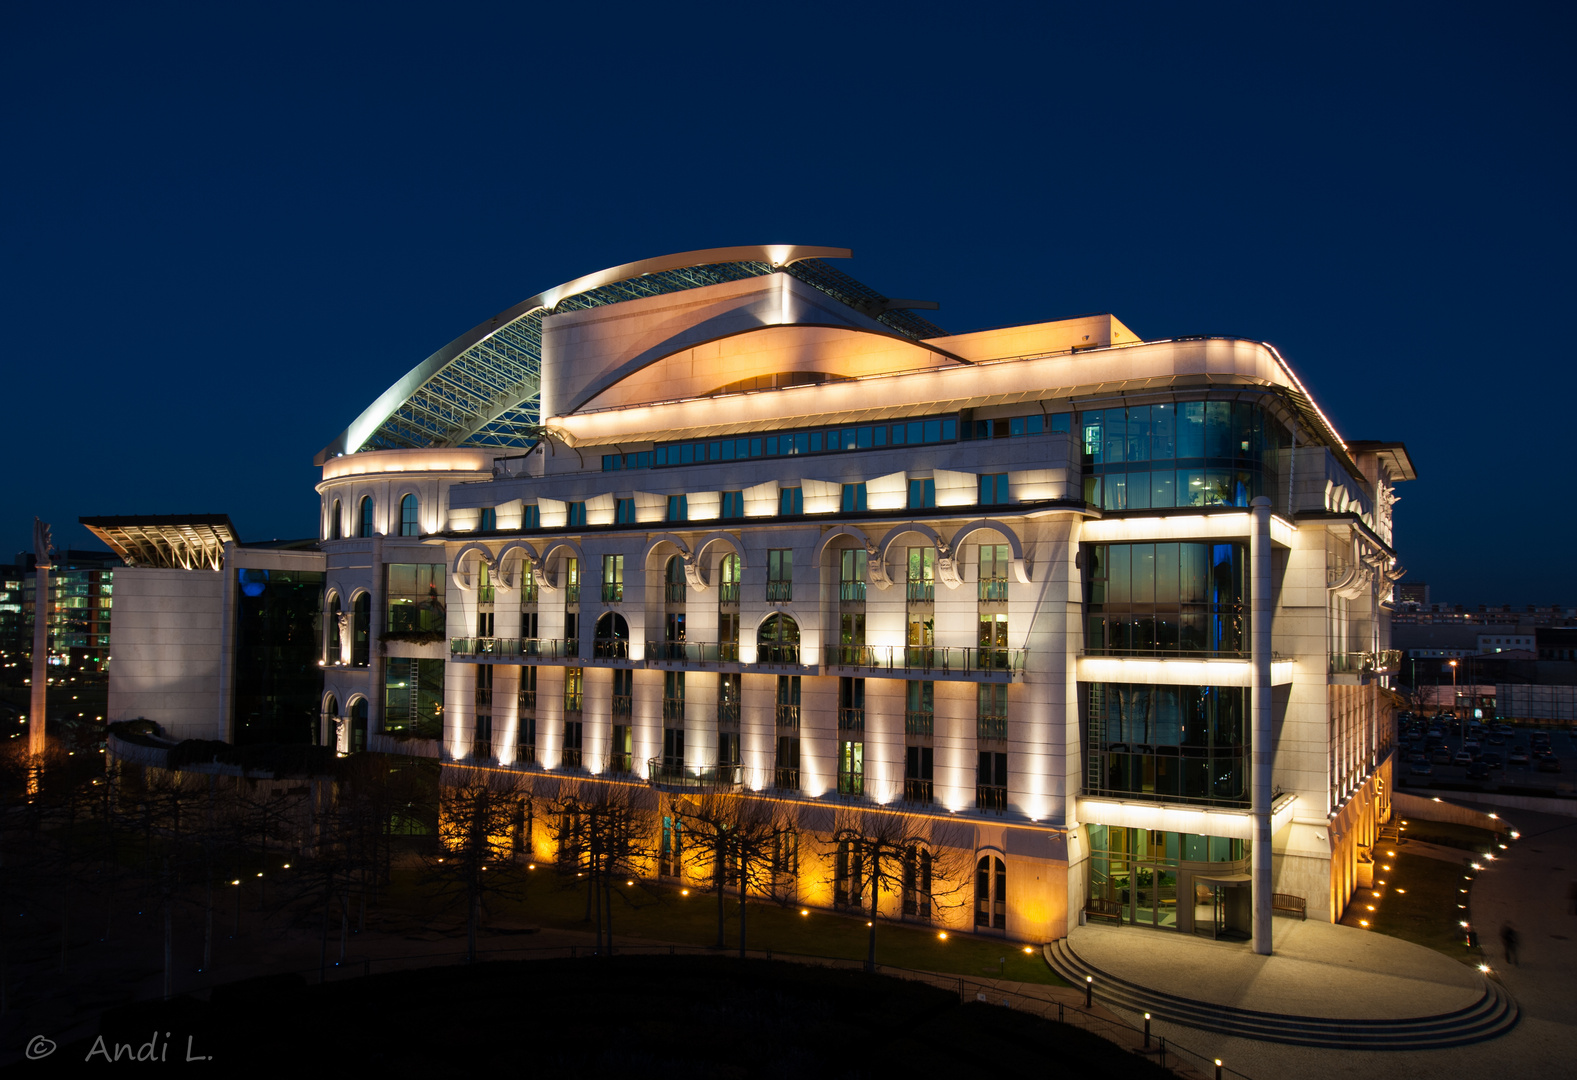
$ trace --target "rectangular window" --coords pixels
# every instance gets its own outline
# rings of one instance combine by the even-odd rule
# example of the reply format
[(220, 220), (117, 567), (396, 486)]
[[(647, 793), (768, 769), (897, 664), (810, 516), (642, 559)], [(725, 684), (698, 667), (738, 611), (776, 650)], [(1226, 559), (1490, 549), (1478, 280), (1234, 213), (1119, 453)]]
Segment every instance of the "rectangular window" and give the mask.
[(524, 506), (523, 529), (532, 530), (541, 529), (540, 518), (540, 507), (536, 504)]
[(563, 744), (561, 754), (561, 766), (565, 768), (578, 769), (582, 767), (583, 758), (582, 753), (583, 725), (580, 720), (565, 720), (564, 725)]
[(862, 602), (866, 600), (866, 584), (868, 561), (868, 553), (863, 549), (846, 549), (840, 553), (840, 588), (839, 599), (843, 602)]
[(635, 502), (634, 498), (619, 498), (616, 502), (615, 524), (636, 524)]
[(800, 788), (799, 760), (800, 756), (800, 741), (797, 736), (783, 735), (778, 737), (774, 777), (774, 786), (780, 789), (794, 791)]
[(908, 509), (932, 508), (936, 506), (935, 481), (931, 478), (910, 480), (908, 486)]
[(721, 673), (719, 677), (719, 684), (717, 693), (718, 723), (723, 726), (738, 726), (742, 696), (742, 676), (738, 673)]
[(840, 741), (838, 784), (838, 793), (845, 796), (858, 797), (863, 795), (863, 742), (859, 741)]
[(743, 491), (723, 491), (721, 501), (721, 518), (725, 520), (736, 520), (744, 517)]
[(387, 564), (385, 584), (385, 630), (394, 632), (442, 631), (446, 625), (445, 593), (447, 585), (445, 563), (427, 564)]
[(565, 713), (581, 713), (583, 703), (583, 668), (566, 668), (564, 679), (564, 698), (563, 705)]
[(932, 746), (910, 745), (906, 747), (905, 772), (905, 786), (904, 797), (906, 801), (919, 804), (930, 804), (933, 800), (934, 750)]
[(496, 509), (492, 507), (486, 507), (481, 510), (480, 527), (480, 531), (487, 532), (497, 531), (497, 526)]
[(622, 602), (624, 582), (624, 555), (603, 555), (602, 560), (602, 598), (604, 602), (613, 603)]
[(766, 600), (776, 602), (786, 602), (792, 600), (792, 549), (769, 549), (767, 563), (768, 575)]
[(865, 729), (865, 680), (861, 678), (839, 678), (839, 730), (845, 732), (857, 732), (862, 733)]
[(977, 688), (977, 739), (983, 741), (1000, 741), (1007, 739), (1007, 686), (1003, 684), (980, 684)]
[(608, 767), (610, 771), (618, 773), (629, 773), (633, 771), (633, 728), (627, 724), (614, 724), (612, 728), (611, 753)]
[(776, 727), (781, 730), (798, 730), (799, 726), (801, 697), (801, 676), (778, 676), (776, 683)]
[(1008, 626), (1006, 613), (980, 614), (979, 621), (979, 645), (978, 666), (980, 670), (1008, 670), (1010, 655), (1007, 648)]
[(983, 752), (978, 752), (976, 809), (1000, 814), (1005, 811), (1007, 803), (1007, 754), (1002, 752)]
[(568, 557), (565, 561), (565, 567), (564, 578), (566, 603), (580, 603), (580, 587), (581, 586), (579, 560), (575, 557)]
[(795, 487), (780, 489), (780, 501), (779, 512), (780, 516), (795, 516), (803, 514), (803, 497), (802, 488)]
[(617, 454), (611, 455), (602, 455), (602, 471), (606, 472), (623, 470), (624, 465), (624, 459), (623, 455)]
[(684, 522), (688, 520), (687, 495), (670, 495), (667, 501), (666, 520), (670, 522)]
[(1009, 549), (1008, 545), (998, 545), (980, 544), (979, 549), (979, 599), (983, 601), (1005, 601), (1008, 597), (1008, 569), (1010, 565)]
[(911, 680), (906, 683), (905, 731), (908, 736), (930, 736), (934, 734), (934, 682), (929, 680)]
[(979, 504), (984, 505), (995, 505), (1004, 504), (1009, 501), (1008, 488), (1008, 474), (984, 474), (979, 476)]
[(475, 717), (472, 750), (472, 758), (479, 761), (489, 760), (493, 757), (492, 742), (492, 718), (490, 713), (478, 712)]
[(855, 484), (843, 484), (841, 491), (841, 510), (845, 513), (856, 513), (865, 512), (867, 508), (867, 486), (864, 482)]
[(585, 527), (587, 522), (585, 501), (568, 503), (568, 525), (572, 528)]

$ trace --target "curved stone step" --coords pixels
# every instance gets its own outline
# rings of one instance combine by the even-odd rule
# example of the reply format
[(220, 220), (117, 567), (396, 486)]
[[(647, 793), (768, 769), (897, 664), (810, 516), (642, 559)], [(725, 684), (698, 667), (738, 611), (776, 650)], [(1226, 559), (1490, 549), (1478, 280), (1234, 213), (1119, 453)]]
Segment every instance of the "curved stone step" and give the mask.
[(1149, 1012), (1154, 1018), (1217, 1033), (1263, 1041), (1317, 1047), (1399, 1051), (1460, 1046), (1497, 1037), (1516, 1025), (1520, 1013), (1510, 995), (1497, 983), (1484, 979), (1484, 993), (1472, 1004), (1447, 1013), (1411, 1018), (1345, 1018), (1313, 1017), (1258, 1011), (1188, 999), (1113, 976), (1084, 961), (1069, 946), (1066, 938), (1044, 946), (1043, 955), (1050, 967), (1076, 987), (1084, 984), (1087, 976), (1094, 977), (1093, 994), (1100, 1002), (1138, 1013)]

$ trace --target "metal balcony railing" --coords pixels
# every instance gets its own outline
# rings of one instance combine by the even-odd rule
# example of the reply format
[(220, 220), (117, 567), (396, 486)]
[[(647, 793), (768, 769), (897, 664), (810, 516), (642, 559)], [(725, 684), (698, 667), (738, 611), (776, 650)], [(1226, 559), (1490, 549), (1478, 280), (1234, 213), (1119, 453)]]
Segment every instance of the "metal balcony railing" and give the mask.
[(582, 769), (582, 747), (566, 747), (561, 750), (560, 766), (566, 769)]
[(905, 711), (905, 735), (926, 736), (934, 735), (934, 714), (930, 712)]
[(977, 717), (977, 740), (1005, 740), (1007, 736), (1007, 717), (1003, 715), (993, 715), (988, 714)]
[(757, 663), (764, 664), (778, 664), (799, 665), (801, 661), (800, 644), (759, 644), (757, 650)]
[(664, 720), (681, 721), (685, 720), (685, 700), (681, 698), (666, 698), (662, 699), (662, 715)]
[(609, 756), (606, 765), (607, 771), (614, 773), (633, 773), (633, 755), (626, 752), (615, 752)]
[(633, 705), (632, 695), (614, 694), (612, 698), (612, 715), (626, 717), (632, 715)]
[(906, 778), (904, 782), (904, 801), (914, 804), (928, 805), (933, 802), (933, 780)]
[(578, 714), (583, 711), (583, 693), (566, 691), (563, 701), (565, 712)]
[(737, 663), (739, 659), (739, 647), (737, 642), (712, 643), (692, 641), (657, 641), (647, 640), (646, 645), (646, 660), (667, 663), (681, 663), (691, 665), (713, 663)]
[(978, 586), (978, 595), (980, 601), (1006, 601), (1008, 597), (1008, 581), (1004, 578), (990, 578), (979, 581)]
[(843, 581), (840, 583), (839, 596), (840, 602), (864, 602), (866, 598), (866, 583), (859, 581)]
[(800, 772), (798, 768), (779, 767), (774, 769), (773, 786), (779, 790), (796, 791), (800, 789)]
[(522, 604), (536, 604), (538, 600), (538, 592), (536, 583), (534, 578), (528, 572), (523, 573), (524, 583), (521, 588), (520, 595)]
[(738, 727), (740, 720), (740, 706), (738, 702), (720, 702), (717, 707), (717, 720), (720, 727)]
[(475, 703), (479, 705), (491, 705), (493, 698), (492, 686), (479, 685), (475, 687)]
[(743, 785), (743, 767), (738, 764), (720, 764), (700, 766), (687, 766), (681, 761), (672, 758), (656, 757), (647, 760), (647, 774), (649, 783), (662, 789), (704, 790), (735, 789)]
[(775, 710), (775, 722), (778, 730), (798, 730), (800, 725), (800, 714), (801, 706), (797, 704), (778, 703)]
[(516, 746), (515, 765), (530, 765), (538, 762), (535, 744), (522, 744)]
[(1377, 651), (1339, 652), (1330, 654), (1330, 673), (1337, 674), (1385, 675), (1398, 673), (1401, 666), (1402, 654), (1401, 650), (1383, 650)]
[(1024, 650), (986, 647), (910, 646), (839, 646), (830, 648), (829, 663), (834, 666), (880, 671), (935, 672), (965, 674), (999, 672), (1011, 674), (1023, 672)]
[(477, 738), (473, 740), (471, 756), (473, 760), (480, 761), (491, 760), (493, 756), (491, 739)]
[(622, 582), (603, 582), (601, 589), (602, 600), (606, 603), (615, 603), (622, 602), (624, 598), (624, 588)]
[(863, 797), (863, 773), (857, 772), (846, 772), (840, 771), (838, 775), (838, 795), (848, 797)]
[(788, 602), (792, 601), (792, 580), (768, 580), (766, 587), (766, 602)]
[(839, 707), (839, 732), (863, 733), (865, 729), (865, 716), (863, 708), (847, 707)]
[(737, 604), (740, 599), (740, 586), (738, 581), (721, 583), (718, 587), (720, 603), (731, 604)]
[(451, 639), (451, 656), (480, 656), (515, 657), (534, 659), (573, 659), (579, 656), (579, 639), (474, 637)]
[(916, 581), (912, 580), (907, 582), (906, 593), (907, 601), (913, 603), (934, 603), (935, 595), (935, 588), (934, 581)]
[(477, 593), (478, 604), (491, 604), (495, 603), (495, 587), (491, 585), (479, 587)]
[(1007, 804), (1007, 787), (998, 785), (977, 785), (976, 794), (976, 809), (997, 814), (1004, 814)]
[(566, 603), (579, 604), (581, 597), (581, 587), (579, 583), (574, 583), (565, 586), (565, 593)]
[(685, 600), (685, 593), (687, 586), (681, 582), (664, 582), (664, 599), (667, 604), (682, 604)]
[(518, 711), (522, 714), (534, 714), (536, 707), (536, 690), (518, 690), (517, 699)]
[(621, 638), (596, 638), (593, 642), (593, 648), (592, 655), (594, 659), (612, 660), (617, 659), (628, 659), (630, 654), (629, 640)]

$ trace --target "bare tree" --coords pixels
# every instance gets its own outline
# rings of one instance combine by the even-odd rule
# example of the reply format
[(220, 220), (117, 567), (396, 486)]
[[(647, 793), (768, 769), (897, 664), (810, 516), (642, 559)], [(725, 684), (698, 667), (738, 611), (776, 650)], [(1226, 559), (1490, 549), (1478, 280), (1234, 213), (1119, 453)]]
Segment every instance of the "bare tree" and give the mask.
[(629, 785), (567, 781), (551, 801), (562, 866), (574, 868), (587, 879), (587, 921), (594, 921), (599, 951), (611, 952), (613, 935), (612, 908), (615, 882), (622, 878), (634, 882), (654, 856), (648, 810), (637, 805)]
[[(875, 968), (876, 923), (883, 920), (927, 919), (966, 902), (967, 862), (959, 849), (938, 842), (933, 821), (925, 816), (870, 809), (842, 808), (835, 814), (830, 831), (816, 837), (830, 861), (835, 905), (867, 912), (869, 925), (867, 969)], [(882, 905), (882, 894), (898, 897), (897, 905)]]
[(784, 842), (797, 838), (791, 813), (781, 804), (720, 791), (706, 791), (695, 795), (675, 798), (672, 809), (692, 843), (684, 849), (683, 859), (695, 872), (696, 879), (708, 880), (717, 897), (717, 949), (725, 946), (726, 896), (730, 885), (737, 885), (740, 913), (739, 950), (744, 956), (747, 894), (751, 891), (775, 896)]
[(475, 960), (477, 932), (489, 897), (511, 899), (524, 896), (525, 872), (513, 855), (513, 828), (522, 799), (528, 797), (520, 775), (506, 772), (471, 772), (462, 781), (440, 791), (439, 850), (425, 858), (424, 879), (441, 900), (463, 901), (466, 907), (468, 960)]

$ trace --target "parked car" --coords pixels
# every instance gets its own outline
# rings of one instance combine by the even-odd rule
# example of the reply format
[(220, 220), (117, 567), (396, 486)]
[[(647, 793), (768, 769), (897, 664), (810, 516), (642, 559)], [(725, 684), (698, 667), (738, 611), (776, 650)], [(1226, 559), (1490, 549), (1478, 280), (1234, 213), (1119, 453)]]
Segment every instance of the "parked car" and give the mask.
[(1504, 763), (1501, 754), (1494, 752), (1485, 752), (1481, 758), (1481, 762), (1488, 767), (1492, 769), (1500, 769), (1504, 767)]
[(1430, 759), (1433, 764), (1450, 765), (1453, 757), (1448, 749), (1442, 748), (1437, 748), (1432, 753)]
[(1538, 763), (1537, 768), (1538, 772), (1560, 773), (1562, 770), (1560, 760), (1552, 756), (1542, 758)]
[(1497, 731), (1489, 734), (1487, 741), (1493, 745), (1504, 745), (1506, 741), (1506, 736)]
[(1466, 774), (1467, 779), (1475, 781), (1486, 781), (1490, 779), (1491, 773), (1490, 767), (1486, 764), (1482, 762), (1476, 762), (1468, 766)]
[(1414, 776), (1427, 777), (1432, 775), (1432, 766), (1424, 762), (1413, 762), (1409, 768), (1409, 775)]
[(1452, 760), (1452, 764), (1459, 766), (1465, 766), (1473, 764), (1473, 757), (1467, 750), (1461, 750), (1456, 753)]
[(1526, 764), (1530, 761), (1530, 756), (1528, 752), (1524, 747), (1515, 747), (1509, 752), (1508, 759), (1509, 763), (1514, 764)]

